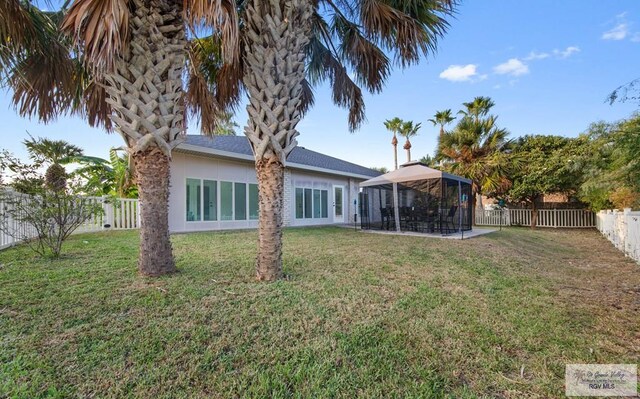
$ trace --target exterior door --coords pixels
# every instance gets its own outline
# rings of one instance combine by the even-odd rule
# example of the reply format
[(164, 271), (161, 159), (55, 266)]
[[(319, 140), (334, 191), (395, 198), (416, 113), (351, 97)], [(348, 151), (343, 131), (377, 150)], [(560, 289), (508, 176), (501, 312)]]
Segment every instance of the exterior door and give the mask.
[(333, 207), (334, 211), (333, 222), (336, 223), (344, 223), (345, 219), (344, 214), (345, 214), (344, 203), (344, 186), (333, 186)]

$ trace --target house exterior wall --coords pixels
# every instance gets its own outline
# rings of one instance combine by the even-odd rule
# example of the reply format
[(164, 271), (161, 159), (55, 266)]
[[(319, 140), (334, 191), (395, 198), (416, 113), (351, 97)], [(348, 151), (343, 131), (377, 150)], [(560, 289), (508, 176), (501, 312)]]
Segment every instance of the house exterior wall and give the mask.
[[(259, 220), (220, 220), (220, 181), (250, 184), (258, 184), (253, 162), (241, 160), (233, 160), (203, 155), (197, 155), (176, 151), (172, 156), (169, 205), (169, 228), (171, 232), (186, 232), (216, 230), (257, 228)], [(284, 226), (301, 226), (326, 225), (340, 223), (353, 223), (355, 210), (353, 203), (358, 197), (360, 179), (318, 172), (289, 168), (285, 169), (283, 222)], [(217, 221), (187, 221), (187, 179), (215, 180), (218, 184), (217, 197)], [(296, 188), (326, 190), (328, 194), (328, 213), (326, 218), (296, 218)], [(344, 218), (335, 219), (334, 189), (341, 186), (343, 193), (342, 207)]]

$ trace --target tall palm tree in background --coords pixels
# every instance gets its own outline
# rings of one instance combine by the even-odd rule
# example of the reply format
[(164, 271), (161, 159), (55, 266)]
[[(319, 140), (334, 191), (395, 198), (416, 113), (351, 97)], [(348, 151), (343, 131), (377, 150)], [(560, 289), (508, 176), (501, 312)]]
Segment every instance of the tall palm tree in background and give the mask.
[(82, 149), (74, 145), (62, 140), (52, 140), (44, 138), (35, 139), (31, 137), (23, 142), (26, 148), (30, 158), (39, 164), (48, 164), (45, 174), (45, 184), (47, 188), (56, 191), (60, 191), (66, 189), (68, 176), (63, 164), (84, 154)]
[(403, 122), (400, 128), (399, 134), (404, 137), (406, 141), (403, 147), (407, 152), (407, 162), (411, 162), (411, 150), (412, 144), (411, 146), (410, 138), (417, 135), (418, 131), (421, 127), (421, 123), (413, 124), (413, 121), (406, 121), (408, 122)]
[(495, 104), (489, 97), (478, 96), (474, 98), (472, 102), (462, 103), (466, 110), (460, 110), (458, 113), (472, 118), (475, 123), (479, 123), (481, 118), (487, 115), (491, 109)]
[(442, 111), (437, 111), (432, 119), (428, 119), (434, 126), (439, 125), (440, 127), (440, 132), (439, 139), (441, 139), (445, 131), (444, 127), (456, 119), (453, 117), (451, 109), (447, 109)]
[(507, 156), (512, 142), (507, 138), (508, 132), (496, 125), (496, 117), (491, 115), (481, 119), (477, 115), (486, 115), (488, 111), (484, 113), (468, 113), (459, 121), (453, 130), (445, 133), (439, 143), (437, 158), (444, 160), (442, 168), (448, 171), (468, 178), (472, 180), (472, 196), (471, 200), (474, 210), (477, 205), (477, 197), (485, 193), (502, 189), (509, 185), (508, 175), (510, 166), (515, 160)]
[[(219, 39), (232, 43), (237, 40), (236, 5), (223, 0), (214, 2), (192, 0), (185, 9), (182, 1), (168, 0), (76, 0), (67, 11), (55, 13), (36, 13), (50, 34), (36, 43), (50, 41), (57, 50), (54, 55), (42, 45), (32, 46), (29, 41), (3, 53), (3, 71), (14, 91), (14, 102), (21, 115), (38, 115), (41, 120), (46, 121), (64, 112), (76, 112), (86, 116), (90, 124), (114, 128), (123, 138), (132, 160), (139, 189), (141, 208), (140, 249), (138, 268), (141, 274), (153, 276), (176, 271), (168, 231), (169, 164), (171, 152), (184, 138), (185, 105), (200, 116), (203, 129), (212, 131), (217, 114), (230, 104), (216, 102), (212, 90), (215, 79), (205, 78), (197, 54), (198, 43), (188, 44), (186, 34), (188, 27), (205, 26), (211, 28)], [(37, 24), (14, 27), (4, 21), (1, 28), (15, 36), (20, 32), (41, 36)], [(17, 16), (31, 15), (32, 8), (28, 1), (8, 0)], [(235, 48), (220, 46), (221, 56), (233, 62)], [(61, 28), (72, 37), (76, 51), (71, 51), (71, 41), (57, 29), (63, 13), (67, 13)], [(40, 71), (44, 76), (37, 74), (44, 65), (53, 65), (55, 73)], [(183, 78), (188, 75), (188, 93), (183, 92)]]
[(384, 124), (387, 129), (393, 133), (393, 138), (391, 142), (394, 149), (394, 170), (398, 170), (398, 166), (397, 147), (398, 143), (397, 136), (403, 123), (401, 119), (397, 117), (392, 118), (392, 119), (384, 121)]
[(445, 32), (448, 26), (447, 18), (454, 12), (456, 0), (429, 0), (384, 2), (379, 0), (361, 0), (353, 2), (335, 2), (331, 0), (294, 0), (287, 2), (272, 0), (249, 0), (240, 12), (239, 58), (236, 63), (226, 63), (218, 70), (230, 79), (237, 78), (238, 84), (229, 84), (227, 95), (233, 96), (243, 89), (248, 93), (249, 101), (247, 108), (249, 118), (245, 133), (253, 149), (259, 186), (259, 237), (256, 275), (259, 280), (274, 280), (282, 277), (282, 220), (284, 185), (284, 169), (288, 155), (296, 146), (298, 133), (296, 127), (303, 114), (313, 103), (312, 87), (326, 81), (330, 83), (334, 103), (348, 109), (349, 130), (356, 130), (365, 119), (365, 108), (361, 86), (373, 93), (380, 93), (394, 63), (402, 68), (414, 64), (424, 56), (432, 54), (436, 49), (437, 41)]

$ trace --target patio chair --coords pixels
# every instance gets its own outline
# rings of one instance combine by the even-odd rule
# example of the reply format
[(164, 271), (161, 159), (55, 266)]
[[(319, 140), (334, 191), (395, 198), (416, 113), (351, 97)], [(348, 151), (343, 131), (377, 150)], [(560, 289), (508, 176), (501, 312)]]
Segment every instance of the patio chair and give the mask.
[(385, 208), (380, 208), (381, 216), (381, 230), (385, 229), (385, 223), (386, 225), (386, 230), (390, 230), (391, 224), (393, 220), (393, 225), (395, 228), (395, 221), (394, 217), (393, 208), (387, 208), (389, 207)]

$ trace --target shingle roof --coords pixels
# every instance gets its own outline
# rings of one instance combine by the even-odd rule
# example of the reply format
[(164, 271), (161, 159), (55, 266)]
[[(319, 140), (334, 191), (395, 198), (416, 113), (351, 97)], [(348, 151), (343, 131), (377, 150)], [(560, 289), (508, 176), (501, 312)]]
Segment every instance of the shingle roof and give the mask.
[[(287, 160), (290, 163), (297, 164), (326, 169), (338, 172), (374, 177), (381, 175), (378, 171), (355, 164), (300, 147), (296, 147), (290, 154)], [(199, 135), (187, 135), (185, 144), (238, 154), (252, 156), (253, 154), (248, 139), (243, 136), (221, 136), (211, 137)]]

